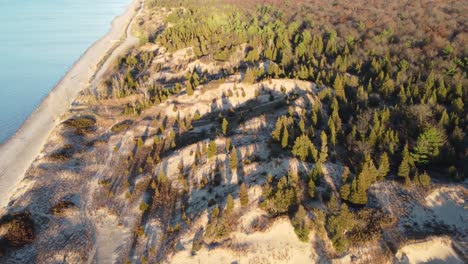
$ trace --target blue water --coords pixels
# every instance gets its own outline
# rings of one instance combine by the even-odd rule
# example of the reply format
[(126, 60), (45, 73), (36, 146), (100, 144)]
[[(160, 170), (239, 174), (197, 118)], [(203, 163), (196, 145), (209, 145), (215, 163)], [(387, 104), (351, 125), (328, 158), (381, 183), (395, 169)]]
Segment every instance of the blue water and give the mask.
[(73, 64), (86, 50), (90, 46), (110, 29), (113, 18), (124, 12), (131, 0), (0, 0), (0, 143), (3, 142), (15, 132)]

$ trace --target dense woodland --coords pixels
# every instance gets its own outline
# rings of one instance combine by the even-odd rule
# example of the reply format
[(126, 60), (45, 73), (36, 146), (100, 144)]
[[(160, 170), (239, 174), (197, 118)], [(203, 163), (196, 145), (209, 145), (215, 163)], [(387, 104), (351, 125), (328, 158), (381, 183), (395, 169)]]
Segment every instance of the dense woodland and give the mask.
[[(169, 85), (153, 85), (148, 88), (142, 88), (148, 77), (145, 71), (154, 55), (150, 52), (131, 53), (119, 62), (118, 71), (109, 82), (112, 91), (107, 97), (123, 98), (144, 90), (144, 99), (127, 105), (124, 113), (137, 115), (152, 105), (161, 103), (174, 95), (185, 93), (190, 96), (202, 85), (229, 75), (240, 74), (244, 83), (251, 84), (270, 79), (297, 79), (313, 82), (320, 87), (318, 97), (321, 103), (299, 112), (292, 110), (277, 119), (269, 144), (274, 148), (280, 148), (281, 155), (292, 156), (315, 166), (303, 175), (288, 174), (278, 178), (268, 175), (263, 188), (262, 200), (259, 205), (273, 217), (288, 215), (300, 239), (305, 240), (314, 223), (322, 223), (337, 252), (344, 252), (350, 243), (372, 240), (384, 228), (394, 221), (369, 203), (368, 190), (373, 183), (380, 181), (396, 181), (410, 191), (428, 190), (432, 183), (464, 181), (467, 176), (467, 93), (467, 42), (466, 22), (462, 15), (468, 11), (461, 1), (450, 1), (444, 4), (439, 1), (376, 1), (370, 6), (366, 6), (366, 1), (285, 1), (237, 1), (178, 1), (152, 0), (148, 2), (149, 9), (165, 8), (170, 11), (162, 30), (146, 24), (141, 44), (154, 43), (166, 48), (169, 53), (191, 47), (193, 59), (222, 63), (231, 60), (234, 54), (243, 53), (241, 63), (224, 69), (218, 76), (210, 76), (193, 68), (183, 80), (178, 80)], [(226, 237), (235, 224), (232, 209), (232, 196), (228, 196), (225, 208), (215, 202), (210, 202), (211, 214), (209, 224), (204, 234), (205, 241), (215, 241)], [(343, 164), (342, 183), (338, 193), (322, 192), (327, 206), (326, 210), (306, 206), (307, 202), (318, 198), (316, 187), (322, 184), (322, 166), (326, 161)], [(143, 164), (153, 166), (166, 152), (185, 144), (171, 127), (160, 127), (161, 132), (170, 129), (169, 138), (155, 138), (155, 146), (159, 146)], [(171, 186), (164, 174), (148, 180), (158, 201), (171, 195)], [(213, 140), (208, 144), (202, 143), (191, 169), (196, 169), (197, 161), (214, 158), (218, 150)], [(176, 120), (177, 134), (189, 130), (192, 122), (200, 117), (196, 112), (191, 119)], [(220, 135), (229, 135), (229, 120), (221, 116), (219, 120)], [(225, 151), (231, 156), (231, 167), (235, 169), (238, 163), (235, 146), (227, 146)], [(249, 203), (245, 184), (239, 183), (243, 206)], [(188, 175), (181, 164), (181, 180), (185, 187)], [(202, 237), (194, 240), (194, 252), (201, 247)], [(213, 182), (202, 183), (200, 188), (216, 184), (216, 168)], [(145, 212), (149, 206), (143, 203), (139, 208)], [(170, 231), (179, 230), (182, 226), (168, 227)]]

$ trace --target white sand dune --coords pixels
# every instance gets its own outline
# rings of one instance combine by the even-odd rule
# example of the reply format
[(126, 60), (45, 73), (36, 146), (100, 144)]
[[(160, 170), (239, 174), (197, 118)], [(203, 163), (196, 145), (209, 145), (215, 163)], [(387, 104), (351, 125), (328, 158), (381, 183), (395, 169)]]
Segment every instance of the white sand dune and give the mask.
[(256, 232), (249, 235), (241, 232), (234, 232), (232, 236), (233, 240), (230, 246), (211, 249), (205, 247), (192, 256), (191, 251), (191, 239), (186, 240), (182, 239), (180, 245), (182, 249), (170, 258), (169, 263), (265, 263), (316, 263), (319, 258), (313, 247), (308, 243), (301, 242), (297, 237), (292, 226), (287, 219), (282, 219), (275, 222), (266, 232)]
[(395, 263), (406, 263), (410, 264), (425, 263), (444, 263), (461, 264), (465, 262), (460, 258), (452, 247), (452, 243), (450, 239), (446, 237), (436, 237), (422, 242), (418, 242), (411, 244), (407, 245), (402, 248), (397, 252), (396, 257)]
[[(60, 121), (60, 116), (67, 111), (79, 93), (89, 87), (88, 83), (98, 81), (110, 64), (118, 57), (121, 52), (138, 43), (138, 39), (130, 34), (130, 29), (142, 0), (134, 0), (123, 14), (114, 19), (110, 31), (87, 50), (49, 94), (35, 111), (23, 124), (13, 137), (0, 146), (0, 208), (6, 207), (28, 168), (41, 151), (51, 131)], [(115, 40), (122, 37), (126, 37), (124, 41), (116, 47)], [(106, 59), (104, 63), (99, 66), (102, 59)]]

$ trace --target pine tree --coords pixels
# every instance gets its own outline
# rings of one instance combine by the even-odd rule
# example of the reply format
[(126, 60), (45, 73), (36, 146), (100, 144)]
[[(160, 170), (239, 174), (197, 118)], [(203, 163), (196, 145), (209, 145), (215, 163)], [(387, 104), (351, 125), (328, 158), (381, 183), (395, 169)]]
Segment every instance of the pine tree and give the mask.
[(302, 133), (305, 133), (305, 123), (303, 119), (301, 118), (299, 123), (299, 127)]
[(289, 135), (287, 127), (284, 127), (282, 140), (281, 142), (282, 148), (286, 148), (288, 146), (289, 136)]
[(215, 142), (216, 141), (210, 141), (208, 148), (207, 153), (208, 158), (212, 158), (212, 157), (216, 156), (217, 152), (217, 146)]
[(223, 117), (222, 126), (222, 131), (225, 136), (227, 134), (228, 122), (225, 117), (224, 119)]
[(187, 81), (186, 84), (186, 91), (187, 95), (191, 96), (192, 95), (194, 94), (194, 90), (192, 85), (190, 81)]
[(442, 113), (441, 117), (439, 121), (439, 125), (442, 127), (447, 126), (449, 123), (449, 117), (445, 108), (444, 111)]
[(328, 122), (328, 129), (330, 136), (330, 142), (332, 146), (335, 146), (336, 144), (336, 132), (334, 123), (332, 119), (330, 118)]
[(402, 153), (402, 160), (399, 166), (398, 171), (398, 176), (406, 179), (409, 179), (410, 171), (411, 168), (410, 165), (411, 164), (410, 157), (408, 149), (408, 144), (406, 144)]
[(229, 163), (230, 161), (230, 166), (232, 170), (237, 169), (238, 163), (238, 159), (237, 152), (235, 147), (233, 147), (233, 149), (231, 151), (230, 158)]
[(443, 145), (444, 138), (442, 134), (438, 129), (434, 128), (430, 128), (425, 130), (422, 134), (420, 134), (417, 140), (417, 143), (413, 150), (412, 157), (415, 161), (419, 163), (425, 164), (429, 163), (430, 159), (439, 156), (439, 147)]
[(321, 140), (321, 145), (320, 158), (320, 162), (322, 163), (326, 161), (328, 156), (327, 138), (326, 132), (322, 131), (320, 136)]
[(315, 149), (312, 142), (310, 140), (307, 135), (302, 135), (298, 137), (297, 137), (294, 144), (292, 151), (293, 154), (298, 157), (303, 161), (307, 161), (306, 160), (311, 152), (315, 159), (317, 154), (314, 155), (313, 152)]
[[(378, 172), (373, 163), (372, 159), (368, 156), (367, 156), (361, 171), (358, 175), (353, 181), (350, 190), (349, 201), (355, 204), (367, 204), (367, 191), (370, 186), (377, 178)], [(344, 193), (348, 190), (343, 190)]]
[(253, 69), (250, 68), (249, 67), (245, 73), (245, 75), (243, 81), (243, 82), (248, 84), (252, 84), (256, 81), (256, 77), (255, 72)]
[(388, 156), (386, 152), (383, 152), (380, 158), (380, 162), (378, 170), (378, 180), (383, 180), (388, 173), (390, 169)]
[(229, 216), (230, 215), (233, 213), (235, 204), (234, 205), (234, 200), (231, 194), (229, 194), (227, 198), (225, 213)]
[(347, 184), (342, 185), (340, 189), (340, 195), (343, 200), (349, 200), (349, 196), (351, 192), (351, 186), (348, 182)]
[(307, 228), (305, 220), (306, 216), (306, 212), (302, 205), (300, 205), (297, 211), (292, 220), (292, 224), (294, 228), (295, 232), (300, 240), (304, 242), (308, 240), (309, 236), (309, 229)]
[(337, 97), (343, 101), (341, 102), (345, 102), (347, 101), (344, 88), (344, 83), (340, 75), (338, 75), (335, 79), (333, 85), (334, 90), (335, 88), (335, 93), (336, 97)]
[(425, 170), (423, 174), (419, 175), (418, 179), (417, 179), (419, 184), (425, 187), (428, 187), (430, 185), (431, 179), (429, 175), (428, 175), (426, 171)]
[(313, 179), (309, 179), (308, 185), (308, 189), (307, 189), (309, 197), (312, 199), (315, 197), (316, 186), (314, 181)]
[(239, 194), (239, 195), (241, 206), (245, 206), (248, 205), (249, 201), (249, 198), (247, 188), (245, 184), (243, 182), (240, 187)]
[(231, 148), (231, 139), (229, 138), (226, 139), (225, 149), (228, 154)]

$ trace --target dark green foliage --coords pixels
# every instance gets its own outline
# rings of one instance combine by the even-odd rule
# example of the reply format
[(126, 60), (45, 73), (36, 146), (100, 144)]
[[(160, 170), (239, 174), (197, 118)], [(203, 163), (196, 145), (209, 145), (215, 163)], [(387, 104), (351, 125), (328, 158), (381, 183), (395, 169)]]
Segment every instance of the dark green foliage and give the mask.
[(313, 179), (309, 179), (307, 188), (307, 192), (309, 196), (309, 197), (313, 199), (315, 196), (316, 188), (315, 181)]
[(249, 201), (249, 198), (247, 188), (245, 184), (246, 183), (242, 183), (240, 187), (239, 194), (239, 195), (241, 206), (245, 206), (248, 205)]
[(210, 141), (208, 147), (207, 152), (207, 156), (209, 159), (214, 157), (215, 155), (216, 157), (217, 151), (217, 146), (215, 142), (216, 141)]
[(294, 228), (294, 230), (296, 234), (301, 241), (306, 242), (309, 240), (309, 229), (307, 225), (306, 216), (307, 218), (307, 213), (302, 205), (300, 205), (297, 211), (291, 221), (292, 224)]
[(325, 162), (326, 161), (328, 157), (327, 136), (325, 132), (323, 131), (322, 131), (320, 136), (321, 140), (321, 149), (319, 159), (321, 163)]
[(345, 197), (348, 196), (349, 201), (355, 204), (360, 204), (365, 205), (367, 202), (367, 190), (373, 182), (377, 180), (379, 173), (370, 157), (366, 157), (366, 160), (363, 165), (361, 171), (358, 175), (352, 182), (349, 188), (349, 197), (348, 194), (348, 187), (343, 187), (340, 191)]
[(227, 198), (225, 213), (228, 217), (229, 216), (233, 213), (234, 209), (234, 202), (233, 198), (231, 194), (229, 194)]
[(295, 205), (297, 201), (296, 196), (296, 189), (290, 176), (285, 176), (281, 177), (275, 187), (272, 176), (268, 176), (267, 181), (263, 188), (263, 202), (259, 205), (272, 215), (278, 215), (288, 213), (291, 208)]
[(420, 174), (416, 174), (414, 180), (415, 183), (420, 185), (424, 187), (428, 187), (430, 185), (431, 181), (431, 179), (429, 175), (425, 170), (424, 173)]
[(402, 160), (398, 168), (398, 176), (404, 178), (406, 182), (410, 179), (409, 178), (411, 167), (411, 163), (412, 163), (410, 155), (408, 149), (408, 144), (406, 144), (403, 150), (402, 155)]
[(383, 180), (390, 170), (389, 160), (388, 156), (386, 152), (385, 152), (381, 154), (380, 161), (378, 169), (378, 175), (377, 179), (379, 180)]
[(392, 226), (395, 222), (395, 220), (381, 210), (368, 208), (360, 210), (357, 214), (355, 224), (354, 226), (346, 235), (351, 242), (358, 245), (364, 243), (375, 240), (380, 238), (381, 234), (381, 231), (385, 228)]
[(253, 84), (256, 80), (257, 79), (256, 74), (254, 69), (250, 68), (248, 68), (246, 72), (244, 77), (243, 82), (249, 84)]
[(312, 157), (313, 162), (317, 160), (318, 153), (314, 145), (310, 140), (307, 135), (304, 135), (297, 137), (294, 143), (294, 145), (292, 149), (292, 153), (303, 161), (307, 161), (308, 157)]
[(349, 241), (345, 235), (346, 232), (352, 229), (355, 225), (355, 217), (353, 213), (349, 211), (348, 207), (343, 203), (341, 206), (340, 210), (336, 212), (331, 214), (328, 218), (326, 224), (326, 228), (329, 236), (336, 250), (340, 253), (344, 252), (348, 247)]
[(418, 137), (416, 145), (413, 150), (411, 155), (415, 162), (425, 164), (429, 163), (430, 160), (439, 155), (439, 148), (443, 145), (444, 141), (444, 137), (438, 129), (434, 128), (429, 128), (422, 132)]
[(224, 119), (223, 117), (222, 124), (222, 131), (225, 136), (227, 133), (228, 126), (228, 122), (225, 117)]
[(236, 169), (237, 169), (238, 164), (238, 160), (237, 151), (235, 147), (233, 147), (231, 151), (231, 152), (229, 160), (230, 165), (231, 169), (235, 170)]
[(91, 116), (76, 116), (64, 121), (64, 125), (69, 128), (73, 128), (79, 130), (86, 130), (91, 128), (95, 126), (96, 121), (95, 117)]

